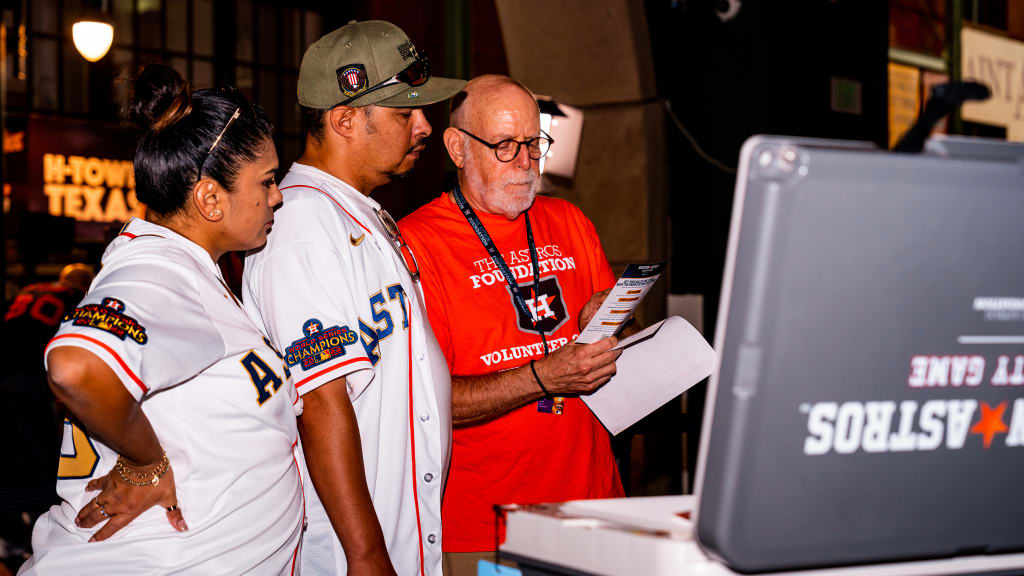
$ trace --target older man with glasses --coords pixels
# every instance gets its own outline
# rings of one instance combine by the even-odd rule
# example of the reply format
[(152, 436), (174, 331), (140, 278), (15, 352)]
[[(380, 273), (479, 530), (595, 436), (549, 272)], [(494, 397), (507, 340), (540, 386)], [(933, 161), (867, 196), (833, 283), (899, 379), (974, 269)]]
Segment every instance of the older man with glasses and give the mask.
[(401, 237), (394, 221), (369, 195), (379, 186), (409, 173), (431, 130), (420, 107), (451, 98), (466, 82), (430, 76), (429, 62), (398, 27), (383, 21), (353, 22), (324, 36), (307, 49), (300, 68), (297, 92), (307, 131), (305, 153), (290, 169), (280, 186), (284, 199), (265, 249), (247, 255), (243, 283), (244, 306), (282, 353), (304, 405), (299, 425), (308, 480), (305, 491), (309, 521), (302, 548), (303, 574), (441, 575), (441, 497), (450, 454), (450, 382), (443, 356), (430, 328), (421, 296), (416, 258)]
[(606, 431), (578, 396), (595, 391), (615, 373), (614, 337), (587, 345), (573, 343), (615, 281), (592, 223), (569, 201), (536, 195), (540, 185), (539, 162), (554, 141), (541, 130), (537, 102), (530, 92), (509, 77), (491, 75), (474, 79), (453, 99), (451, 125), (443, 134), (447, 150), (458, 171), (458, 184), (399, 223), (412, 250), (417, 254), (429, 316), (452, 373), (453, 455), (443, 512), (445, 573), (449, 576), (476, 574), (478, 560), (491, 559), (498, 540), (493, 505), (623, 496), (623, 491)]

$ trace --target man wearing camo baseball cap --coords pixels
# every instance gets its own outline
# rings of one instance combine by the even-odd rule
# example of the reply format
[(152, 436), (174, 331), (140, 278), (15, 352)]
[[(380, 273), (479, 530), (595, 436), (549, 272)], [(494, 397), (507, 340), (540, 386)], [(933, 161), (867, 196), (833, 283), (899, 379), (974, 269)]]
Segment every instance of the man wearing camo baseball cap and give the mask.
[(243, 283), (244, 308), (279, 348), (303, 403), (299, 424), (304, 454), (308, 524), (302, 544), (302, 571), (306, 574), (386, 574), (442, 576), (440, 503), (451, 450), (450, 383), (446, 361), (430, 328), (421, 297), (417, 262), (390, 216), (369, 196), (376, 187), (409, 173), (432, 130), (420, 107), (449, 99), (463, 88), (465, 81), (431, 76), (429, 61), (397, 26), (383, 21), (353, 22), (320, 38), (306, 50), (300, 69), (297, 92), (306, 130), (306, 149), (280, 184), (284, 199), (264, 249), (247, 255)]
[(424, 106), (448, 99), (465, 85), (465, 80), (431, 77), (429, 60), (425, 54), (420, 54), (405, 33), (395, 25), (384, 21), (353, 22), (324, 36), (309, 46), (303, 57), (298, 83), (298, 100), (300, 105), (308, 108), (325, 110), (341, 105), (358, 107), (372, 104), (399, 108)]

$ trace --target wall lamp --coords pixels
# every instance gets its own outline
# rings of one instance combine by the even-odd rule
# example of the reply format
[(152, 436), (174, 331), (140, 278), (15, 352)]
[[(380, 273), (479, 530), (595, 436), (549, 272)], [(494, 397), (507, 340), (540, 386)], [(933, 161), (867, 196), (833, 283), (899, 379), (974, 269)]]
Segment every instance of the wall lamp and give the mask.
[(111, 47), (114, 34), (114, 28), (112, 20), (107, 16), (107, 0), (103, 0), (100, 10), (85, 10), (72, 26), (72, 36), (76, 48), (83, 57), (90, 62), (97, 62), (105, 56)]

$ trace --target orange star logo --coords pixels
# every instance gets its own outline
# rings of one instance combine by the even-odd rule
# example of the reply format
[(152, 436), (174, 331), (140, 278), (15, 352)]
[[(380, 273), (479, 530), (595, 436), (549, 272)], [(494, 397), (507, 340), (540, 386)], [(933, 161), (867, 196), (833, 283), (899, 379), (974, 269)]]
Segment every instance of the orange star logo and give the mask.
[(990, 407), (987, 403), (981, 402), (981, 419), (970, 428), (970, 434), (983, 434), (983, 445), (986, 450), (989, 449), (994, 437), (997, 433), (1008, 433), (1008, 426), (1003, 422), (1003, 415), (1007, 407), (1007, 403), (1003, 402), (999, 404), (994, 408)]

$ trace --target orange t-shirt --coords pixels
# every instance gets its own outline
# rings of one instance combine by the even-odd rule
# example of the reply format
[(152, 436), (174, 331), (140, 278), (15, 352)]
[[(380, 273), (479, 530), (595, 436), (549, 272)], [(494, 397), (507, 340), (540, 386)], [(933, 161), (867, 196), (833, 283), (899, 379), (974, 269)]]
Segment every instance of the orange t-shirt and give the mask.
[[(496, 543), (494, 504), (556, 502), (577, 499), (623, 496), (623, 492), (607, 432), (579, 398), (566, 398), (561, 414), (538, 411), (538, 402), (531, 402), (491, 421), (454, 429), (452, 460), (442, 511), (444, 552), (493, 551)], [(475, 376), (510, 369), (543, 357), (541, 338), (515, 306), (507, 282), (452, 199), (445, 193), (401, 221), (401, 231), (417, 257), (429, 318), (453, 376)], [(519, 284), (523, 297), (544, 324), (551, 349), (573, 341), (578, 334), (578, 313), (593, 293), (612, 286), (616, 282), (592, 223), (572, 203), (539, 195), (529, 212), (541, 273), (540, 298), (533, 295), (533, 276), (523, 216), (511, 221), (500, 215), (477, 213)]]

